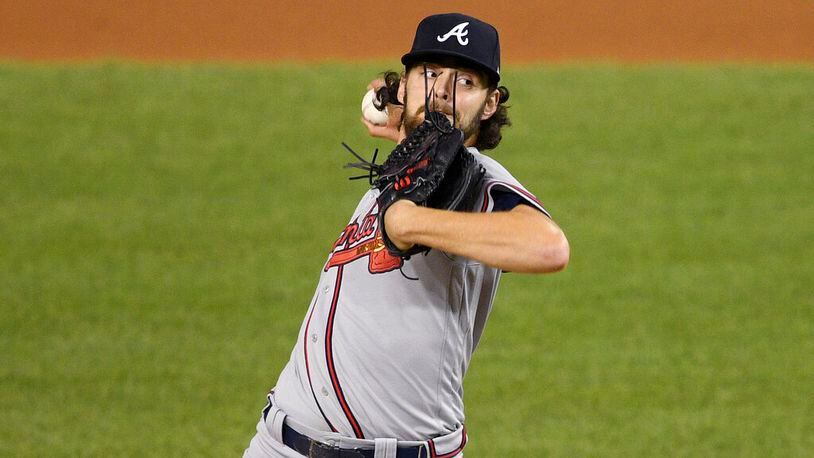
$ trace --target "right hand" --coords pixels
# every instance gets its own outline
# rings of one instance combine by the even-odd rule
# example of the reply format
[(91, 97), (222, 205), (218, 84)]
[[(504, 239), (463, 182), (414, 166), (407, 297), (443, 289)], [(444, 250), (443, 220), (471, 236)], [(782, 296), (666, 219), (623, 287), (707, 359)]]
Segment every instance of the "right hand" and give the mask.
[[(361, 116), (361, 120), (367, 129), (369, 134), (373, 137), (389, 139), (397, 143), (399, 138), (401, 125), (401, 119), (403, 108), (402, 106), (388, 103), (387, 108), (389, 116), (387, 124), (383, 126), (378, 126), (373, 124)], [(384, 79), (375, 79), (367, 86), (367, 90), (377, 90), (385, 85)]]

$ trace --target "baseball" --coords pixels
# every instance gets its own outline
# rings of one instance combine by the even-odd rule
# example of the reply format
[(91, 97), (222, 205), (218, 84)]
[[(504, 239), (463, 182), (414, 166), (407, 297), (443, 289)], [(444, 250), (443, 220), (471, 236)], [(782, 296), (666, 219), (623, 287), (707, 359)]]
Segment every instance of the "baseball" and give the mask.
[(386, 107), (381, 111), (374, 105), (375, 91), (372, 89), (367, 92), (363, 98), (361, 106), (362, 114), (365, 119), (375, 125), (382, 126), (386, 125), (388, 121), (388, 112)]

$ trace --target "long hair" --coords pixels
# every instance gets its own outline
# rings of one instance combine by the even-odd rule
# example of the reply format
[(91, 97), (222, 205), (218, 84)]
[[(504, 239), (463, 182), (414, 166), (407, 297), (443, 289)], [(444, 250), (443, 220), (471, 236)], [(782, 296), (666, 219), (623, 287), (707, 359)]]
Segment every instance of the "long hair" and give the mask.
[[(490, 81), (489, 88), (489, 93), (497, 89), (500, 93), (498, 106), (496, 111), (490, 118), (480, 122), (479, 131), (475, 145), (478, 150), (487, 150), (496, 148), (502, 139), (502, 135), (501, 131), (504, 126), (510, 126), (511, 122), (508, 115), (508, 110), (509, 106), (505, 105), (509, 98), (509, 90), (504, 86), (499, 86), (495, 83)], [(383, 96), (387, 98), (387, 103), (401, 104), (398, 100), (398, 90), (401, 79), (401, 75), (393, 71), (387, 71), (382, 74), (385, 84), (386, 90), (383, 90)], [(405, 70), (408, 72), (410, 67)]]

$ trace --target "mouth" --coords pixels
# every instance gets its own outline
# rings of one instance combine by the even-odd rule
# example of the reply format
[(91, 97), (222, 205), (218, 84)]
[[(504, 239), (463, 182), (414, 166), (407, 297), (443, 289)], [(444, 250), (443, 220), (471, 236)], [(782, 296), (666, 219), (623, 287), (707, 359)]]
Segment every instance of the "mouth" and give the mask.
[[(450, 122), (450, 123), (454, 123), (455, 121), (451, 110), (441, 109), (434, 109), (436, 110), (431, 110), (431, 112), (438, 112), (444, 115)], [(424, 109), (423, 107), (415, 114), (418, 116), (424, 117)]]

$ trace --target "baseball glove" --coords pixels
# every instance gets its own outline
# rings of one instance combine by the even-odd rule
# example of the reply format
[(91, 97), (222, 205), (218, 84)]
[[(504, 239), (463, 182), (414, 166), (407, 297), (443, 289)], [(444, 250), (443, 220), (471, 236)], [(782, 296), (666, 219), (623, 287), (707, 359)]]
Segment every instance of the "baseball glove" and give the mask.
[(463, 145), (464, 133), (459, 129), (453, 127), (443, 113), (433, 112), (427, 114), (424, 122), (417, 127), (393, 150), (384, 163), (377, 165), (375, 160), (368, 162), (343, 144), (353, 154), (363, 162), (347, 164), (346, 167), (355, 167), (368, 171), (368, 175), (350, 178), (369, 178), (371, 185), (379, 189), (378, 204), (378, 223), (385, 247), (393, 254), (405, 258), (429, 250), (427, 246), (415, 245), (406, 250), (399, 250), (387, 235), (384, 225), (384, 216), (388, 208), (397, 200), (407, 199), (421, 206), (454, 211), (470, 211), (478, 194), (485, 170)]

